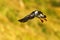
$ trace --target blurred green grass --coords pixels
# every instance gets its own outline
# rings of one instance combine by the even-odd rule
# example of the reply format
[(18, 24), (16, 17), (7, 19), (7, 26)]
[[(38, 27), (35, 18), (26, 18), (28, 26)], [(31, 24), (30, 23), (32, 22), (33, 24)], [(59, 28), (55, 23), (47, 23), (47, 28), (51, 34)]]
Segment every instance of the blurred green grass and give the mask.
[[(52, 0), (54, 1), (50, 0), (0, 0), (0, 40), (60, 40), (60, 7), (59, 0)], [(34, 10), (36, 10), (37, 9), (43, 12), (47, 17), (47, 21), (43, 22), (45, 23), (41, 23), (41, 22), (38, 18), (34, 18), (34, 19), (27, 21), (29, 22), (23, 23), (19, 22), (18, 20), (29, 14)]]

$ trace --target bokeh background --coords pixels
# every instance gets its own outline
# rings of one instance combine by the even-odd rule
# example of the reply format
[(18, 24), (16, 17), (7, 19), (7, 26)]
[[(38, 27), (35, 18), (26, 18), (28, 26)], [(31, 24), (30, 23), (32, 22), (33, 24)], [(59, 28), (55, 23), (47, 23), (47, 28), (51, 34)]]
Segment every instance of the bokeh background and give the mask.
[[(0, 40), (60, 40), (60, 0), (0, 0)], [(36, 10), (37, 9), (43, 12), (47, 17), (47, 21), (44, 21), (43, 23), (37, 18), (35, 18), (26, 22), (27, 23), (22, 23), (18, 21), (20, 19), (31, 13), (32, 11)]]

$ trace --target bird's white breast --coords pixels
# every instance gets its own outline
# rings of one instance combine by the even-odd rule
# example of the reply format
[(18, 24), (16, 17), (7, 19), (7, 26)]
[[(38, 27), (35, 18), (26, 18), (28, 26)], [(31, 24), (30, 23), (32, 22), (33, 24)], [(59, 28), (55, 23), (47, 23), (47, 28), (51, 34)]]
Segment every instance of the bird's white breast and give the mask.
[(38, 11), (35, 11), (35, 15), (39, 14), (38, 13)]

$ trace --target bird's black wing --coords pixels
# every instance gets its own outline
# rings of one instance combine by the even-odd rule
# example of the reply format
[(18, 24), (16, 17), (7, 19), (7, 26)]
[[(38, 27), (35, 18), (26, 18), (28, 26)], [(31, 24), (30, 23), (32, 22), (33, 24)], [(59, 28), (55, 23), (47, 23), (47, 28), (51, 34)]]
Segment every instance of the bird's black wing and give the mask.
[(29, 20), (29, 16), (27, 16), (23, 18), (17, 21), (24, 22), (25, 22)]
[(33, 19), (35, 16), (36, 15), (32, 12), (31, 14), (26, 16), (23, 18), (17, 21), (24, 22), (25, 22), (29, 20), (29, 19)]

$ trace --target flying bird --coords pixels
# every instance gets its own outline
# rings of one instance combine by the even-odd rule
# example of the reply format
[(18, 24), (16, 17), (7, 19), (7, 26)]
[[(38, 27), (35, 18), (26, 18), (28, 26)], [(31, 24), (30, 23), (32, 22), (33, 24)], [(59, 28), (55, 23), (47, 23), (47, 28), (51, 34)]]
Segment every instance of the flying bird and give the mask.
[(36, 17), (40, 19), (42, 23), (43, 22), (45, 21), (43, 20), (47, 21), (46, 16), (47, 15), (44, 15), (41, 11), (37, 10), (34, 11), (30, 13), (30, 14), (19, 20), (17, 21), (23, 22), (27, 22), (27, 21)]

